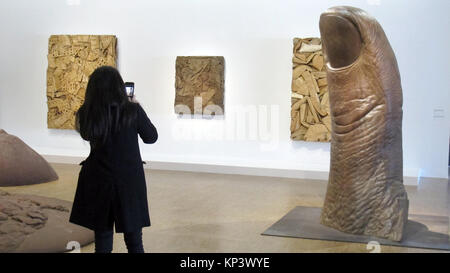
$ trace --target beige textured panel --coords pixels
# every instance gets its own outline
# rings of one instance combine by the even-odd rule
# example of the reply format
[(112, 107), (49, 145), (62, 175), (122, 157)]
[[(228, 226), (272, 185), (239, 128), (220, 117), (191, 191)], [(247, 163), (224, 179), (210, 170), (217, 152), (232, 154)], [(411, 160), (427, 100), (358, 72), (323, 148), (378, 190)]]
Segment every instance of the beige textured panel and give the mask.
[(47, 82), (47, 97), (48, 109), (47, 122), (48, 128), (67, 129), (75, 129), (75, 114), (84, 101), (85, 92), (90, 74), (98, 67), (106, 65), (116, 67), (116, 37), (112, 35), (53, 35), (49, 38), (48, 57)]
[[(191, 114), (203, 114), (206, 106), (214, 105), (222, 108), (222, 113), (215, 113), (218, 114), (223, 114), (224, 106), (224, 58), (220, 56), (179, 56), (176, 60), (176, 81), (175, 85), (176, 89), (175, 106), (183, 105), (189, 108)], [(175, 112), (180, 113), (179, 108), (175, 107)], [(194, 101), (198, 101), (198, 105), (194, 105)]]
[(312, 141), (329, 142), (331, 138), (331, 129), (329, 125), (330, 113), (329, 107), (327, 81), (326, 76), (326, 69), (322, 52), (322, 46), (320, 38), (308, 38), (304, 39), (298, 38), (294, 38), (292, 85), (291, 106), (291, 139), (295, 140)]

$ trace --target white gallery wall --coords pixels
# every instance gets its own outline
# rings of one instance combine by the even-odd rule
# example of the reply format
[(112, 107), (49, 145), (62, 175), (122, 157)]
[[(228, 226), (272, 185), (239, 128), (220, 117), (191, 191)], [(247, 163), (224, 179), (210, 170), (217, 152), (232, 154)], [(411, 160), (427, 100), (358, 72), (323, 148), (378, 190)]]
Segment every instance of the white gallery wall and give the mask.
[[(125, 81), (135, 81), (137, 97), (158, 129), (160, 138), (155, 145), (141, 145), (142, 159), (154, 162), (155, 166), (162, 162), (210, 164), (207, 170), (220, 171), (223, 166), (252, 167), (256, 174), (265, 174), (263, 169), (277, 169), (282, 171), (328, 172), (330, 143), (294, 142), (290, 140), (290, 110), (292, 41), (294, 37), (320, 37), (318, 25), (320, 14), (329, 7), (339, 5), (352, 5), (366, 10), (377, 19), (383, 27), (396, 54), (402, 79), (404, 102), (403, 137), (404, 175), (448, 178), (449, 123), (450, 107), (450, 54), (449, 21), (450, 0), (400, 0), (321, 1), (281, 0), (162, 0), (158, 1), (78, 0), (1, 0), (0, 5), (0, 127), (22, 139), (40, 153), (47, 155), (85, 157), (89, 152), (89, 144), (83, 141), (75, 131), (47, 129), (46, 78), (48, 37), (53, 34), (112, 34), (118, 36), (118, 67)], [(177, 118), (174, 113), (175, 79), (175, 57), (191, 55), (225, 56), (225, 118), (216, 120)]]

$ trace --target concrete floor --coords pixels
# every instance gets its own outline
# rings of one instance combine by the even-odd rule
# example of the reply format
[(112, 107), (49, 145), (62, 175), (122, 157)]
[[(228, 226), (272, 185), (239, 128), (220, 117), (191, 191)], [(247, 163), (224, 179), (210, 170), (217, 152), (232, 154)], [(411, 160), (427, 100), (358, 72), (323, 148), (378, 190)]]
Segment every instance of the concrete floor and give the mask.
[[(296, 206), (307, 206), (322, 207), (327, 181), (234, 175), (153, 170), (145, 169), (152, 226), (143, 230), (144, 245), (146, 252), (368, 252), (365, 244), (336, 242), (266, 236), (259, 235)], [(448, 180), (424, 179), (417, 187), (407, 186), (410, 203), (410, 214), (416, 214), (450, 216), (450, 188)], [(58, 181), (36, 185), (16, 187), (6, 187), (2, 189), (12, 193), (20, 193), (33, 194), (73, 201), (80, 166), (68, 164), (52, 164), (60, 178)], [(381, 252), (439, 252), (434, 250), (381, 246)], [(115, 234), (113, 252), (126, 252), (122, 234)], [(82, 248), (81, 252), (94, 252), (94, 243)]]

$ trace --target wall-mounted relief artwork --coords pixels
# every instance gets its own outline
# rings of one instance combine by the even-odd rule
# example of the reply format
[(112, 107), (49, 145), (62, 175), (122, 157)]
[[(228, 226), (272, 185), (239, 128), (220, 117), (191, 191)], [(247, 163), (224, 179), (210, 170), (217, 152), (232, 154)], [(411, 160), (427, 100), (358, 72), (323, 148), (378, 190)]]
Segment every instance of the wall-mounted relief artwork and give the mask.
[(303, 39), (294, 37), (293, 60), (292, 86), (291, 101), (291, 124), (290, 128), (292, 140), (329, 142), (331, 138), (331, 123), (329, 101), (325, 65), (322, 50), (322, 44), (320, 38), (309, 38)]
[(220, 56), (179, 56), (176, 60), (176, 79), (175, 86), (176, 90), (175, 103), (175, 113), (180, 114), (189, 114), (210, 115), (214, 112), (214, 115), (224, 115), (224, 57)]
[(91, 73), (98, 67), (106, 65), (116, 67), (116, 37), (113, 35), (53, 35), (49, 38), (48, 55), (47, 84), (47, 101), (48, 107), (47, 122), (48, 128), (67, 129), (75, 129), (75, 115), (79, 108), (83, 103), (88, 80)]

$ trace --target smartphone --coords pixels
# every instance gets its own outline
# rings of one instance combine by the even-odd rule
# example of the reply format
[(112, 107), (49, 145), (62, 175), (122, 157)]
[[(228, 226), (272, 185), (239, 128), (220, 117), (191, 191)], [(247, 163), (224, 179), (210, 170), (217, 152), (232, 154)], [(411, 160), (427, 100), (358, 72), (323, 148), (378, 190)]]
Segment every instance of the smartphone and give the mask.
[(134, 82), (125, 82), (126, 93), (128, 97), (133, 97), (134, 95)]

